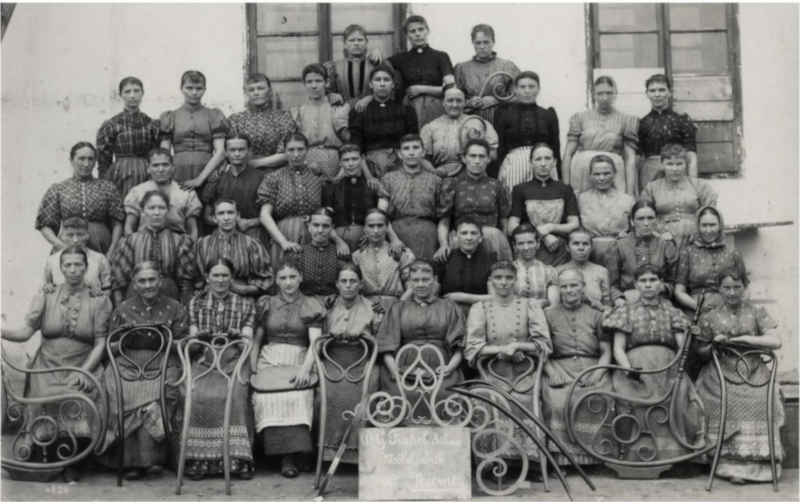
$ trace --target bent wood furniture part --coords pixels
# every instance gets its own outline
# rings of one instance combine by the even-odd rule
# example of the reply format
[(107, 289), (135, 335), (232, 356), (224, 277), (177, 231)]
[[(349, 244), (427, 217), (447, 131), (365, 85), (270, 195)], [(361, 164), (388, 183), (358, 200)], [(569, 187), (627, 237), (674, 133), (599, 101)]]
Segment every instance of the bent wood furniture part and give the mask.
[[(104, 388), (93, 374), (78, 367), (67, 366), (58, 368), (40, 369), (18, 368), (7, 357), (7, 352), (2, 350), (2, 359), (7, 367), (25, 375), (26, 387), (31, 375), (61, 372), (76, 372), (89, 379), (99, 391), (102, 413), (94, 401), (84, 394), (76, 392), (62, 395), (36, 398), (22, 397), (15, 393), (4, 371), (2, 377), (4, 390), (12, 402), (6, 411), (9, 422), (21, 422), (20, 427), (12, 442), (12, 458), (2, 457), (0, 463), (13, 479), (38, 479), (46, 481), (52, 476), (88, 457), (106, 434), (108, 419), (108, 398)], [(78, 453), (78, 442), (70, 427), (70, 421), (84, 414), (84, 406), (90, 412), (99, 428), (92, 434), (90, 444), (82, 451)], [(60, 403), (57, 416), (43, 415), (31, 417), (28, 405), (43, 405)], [(70, 443), (58, 445), (54, 453), (55, 458), (52, 462), (47, 458), (49, 446), (53, 445), (59, 438), (66, 436)], [(43, 447), (44, 451), (44, 462), (32, 462), (33, 446)], [(53, 432), (48, 438), (36, 434), (43, 429), (48, 429)]]

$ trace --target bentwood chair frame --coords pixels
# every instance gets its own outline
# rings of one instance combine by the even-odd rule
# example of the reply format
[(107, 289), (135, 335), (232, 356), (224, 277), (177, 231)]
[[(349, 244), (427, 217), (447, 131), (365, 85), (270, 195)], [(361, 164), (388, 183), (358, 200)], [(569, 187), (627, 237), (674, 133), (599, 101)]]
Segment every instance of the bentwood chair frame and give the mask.
[[(230, 457), (229, 430), (233, 391), (237, 383), (247, 388), (250, 382), (242, 375), (242, 371), (245, 367), (249, 367), (249, 360), (252, 343), (249, 338), (241, 337), (232, 340), (224, 336), (214, 336), (210, 341), (202, 340), (198, 338), (186, 338), (181, 340), (179, 353), (183, 365), (184, 371), (181, 377), (174, 385), (179, 385), (185, 382), (186, 396), (184, 407), (180, 452), (175, 494), (180, 496), (186, 457), (186, 453), (193, 401), (192, 394), (197, 381), (214, 371), (218, 371), (227, 380), (227, 390), (224, 413), (223, 426), (223, 461), (226, 495), (231, 496)], [(190, 354), (192, 347), (205, 347), (205, 357), (214, 356), (208, 368), (197, 375), (192, 374)], [(223, 356), (228, 350), (238, 346), (242, 347), (241, 353), (232, 372), (228, 374), (222, 367)]]
[[(159, 379), (159, 394), (162, 422), (165, 433), (165, 440), (169, 441), (170, 436), (169, 421), (166, 405), (166, 375), (173, 338), (171, 330), (164, 325), (149, 324), (130, 327), (126, 326), (121, 327), (112, 332), (106, 339), (106, 349), (113, 371), (117, 392), (117, 400), (119, 440), (117, 451), (117, 486), (121, 487), (123, 483), (124, 464), (124, 388), (123, 381), (130, 382)], [(125, 339), (136, 333), (157, 335), (159, 342), (159, 347), (152, 357), (141, 366), (127, 356), (124, 344)], [(135, 367), (134, 374), (130, 376), (122, 375), (116, 356), (121, 357), (131, 365)], [(148, 372), (148, 368), (159, 356), (163, 355), (161, 364)], [(116, 347), (111, 346), (116, 343)]]
[[(102, 404), (102, 414), (95, 402), (84, 394), (78, 392), (56, 396), (33, 398), (16, 395), (3, 367), (2, 373), (3, 387), (10, 401), (6, 414), (10, 422), (23, 421), (12, 443), (13, 458), (1, 458), (0, 463), (11, 475), (28, 477), (38, 474), (44, 476), (57, 474), (65, 468), (76, 464), (92, 454), (97, 444), (105, 438), (108, 420), (108, 398), (104, 388), (95, 376), (82, 368), (72, 366), (44, 369), (19, 368), (7, 358), (7, 351), (2, 350), (2, 359), (7, 367), (25, 375), (27, 381), (33, 375), (62, 372), (75, 372), (89, 379), (99, 391), (99, 398)], [(66, 418), (76, 418), (82, 414), (84, 404), (100, 426), (96, 434), (92, 435), (90, 443), (82, 452), (78, 453), (77, 439), (68, 427)], [(65, 432), (71, 440), (72, 445), (60, 445), (56, 450), (57, 461), (48, 463), (29, 461), (34, 449), (30, 446), (25, 444), (17, 446), (22, 437), (29, 437), (33, 445), (46, 448), (58, 440), (61, 430)], [(30, 417), (27, 405), (43, 405), (61, 402), (57, 418), (47, 415)], [(37, 438), (33, 431), (36, 425), (41, 422), (50, 423), (56, 431), (51, 439)]]
[[(324, 449), (324, 441), (327, 429), (327, 382), (337, 383), (345, 380), (350, 383), (355, 384), (363, 381), (360, 404), (368, 398), (370, 380), (377, 357), (377, 341), (372, 335), (364, 334), (353, 340), (346, 342), (336, 341), (332, 335), (327, 334), (317, 338), (314, 342), (312, 348), (317, 370), (319, 374), (320, 410), (318, 446), (318, 453), (316, 467), (315, 489), (320, 487)], [(360, 345), (364, 350), (363, 355), (354, 363), (346, 368), (344, 368), (331, 358), (328, 352), (330, 345), (349, 343), (353, 345)], [(330, 363), (338, 370), (338, 375), (328, 371), (324, 365), (325, 361)], [(367, 364), (363, 371), (359, 374), (353, 372), (355, 368), (365, 361), (367, 359)], [(351, 421), (358, 420), (356, 410), (345, 410), (347, 416), (352, 415)], [(341, 457), (337, 454), (333, 462), (338, 464)], [(343, 444), (346, 444), (349, 437), (343, 437)]]

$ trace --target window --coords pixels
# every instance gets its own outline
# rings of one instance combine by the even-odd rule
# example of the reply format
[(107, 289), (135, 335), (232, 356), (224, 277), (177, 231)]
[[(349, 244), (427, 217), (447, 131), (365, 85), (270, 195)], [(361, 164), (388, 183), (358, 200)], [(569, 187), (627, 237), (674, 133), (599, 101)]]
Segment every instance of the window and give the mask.
[(369, 49), (380, 48), (386, 58), (405, 48), (405, 39), (400, 28), (405, 16), (406, 9), (404, 4), (292, 3), (247, 4), (249, 36), (250, 71), (264, 73), (271, 79), (273, 90), (273, 106), (277, 109), (285, 109), (303, 104), (306, 100), (306, 95), (301, 83), (301, 75), (304, 65), (316, 62), (324, 62), (341, 58), (343, 53), (343, 31), (349, 24), (360, 24), (368, 30)]
[(593, 52), (593, 76), (610, 75), (617, 80), (619, 91), (617, 106), (626, 112), (641, 116), (649, 112), (650, 106), (644, 94), (644, 81), (653, 73), (665, 73), (673, 80), (673, 110), (689, 114), (698, 127), (698, 169), (703, 174), (737, 173), (741, 165), (742, 117), (738, 27), (738, 7), (734, 4), (660, 4), (590, 4)]

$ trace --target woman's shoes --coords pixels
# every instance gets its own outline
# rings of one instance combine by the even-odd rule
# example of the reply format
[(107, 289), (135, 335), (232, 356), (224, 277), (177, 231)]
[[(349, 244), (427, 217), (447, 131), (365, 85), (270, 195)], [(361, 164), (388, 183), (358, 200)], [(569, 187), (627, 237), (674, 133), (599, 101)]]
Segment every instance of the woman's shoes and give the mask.
[(281, 464), (281, 473), (283, 477), (289, 478), (293, 478), (297, 477), (299, 473), (297, 468), (294, 462), (294, 455), (287, 455), (282, 458)]
[(239, 473), (239, 479), (244, 480), (249, 480), (253, 479), (254, 475), (254, 471), (244, 471)]
[(164, 469), (162, 465), (154, 465), (149, 467), (145, 472), (149, 475), (158, 475), (162, 473)]
[(191, 480), (196, 481), (200, 481), (205, 479), (206, 478), (206, 474), (204, 473), (197, 473), (189, 476)]
[(127, 480), (132, 481), (137, 480), (142, 478), (142, 470), (137, 468), (132, 469), (128, 470), (123, 474), (123, 477)]
[(746, 484), (746, 482), (743, 478), (737, 477), (733, 477), (729, 479), (729, 481), (730, 483), (736, 485), (742, 485)]
[(76, 467), (70, 466), (65, 468), (64, 473), (64, 478), (66, 483), (77, 483), (80, 479), (80, 471)]
[(315, 469), (314, 460), (310, 455), (302, 454), (297, 456), (296, 460), (296, 464), (300, 472), (313, 472)]

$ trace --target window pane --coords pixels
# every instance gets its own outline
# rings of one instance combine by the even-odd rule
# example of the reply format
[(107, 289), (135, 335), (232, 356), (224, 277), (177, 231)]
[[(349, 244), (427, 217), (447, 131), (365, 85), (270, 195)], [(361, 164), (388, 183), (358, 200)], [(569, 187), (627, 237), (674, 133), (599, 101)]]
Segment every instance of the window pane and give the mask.
[(390, 31), (394, 30), (393, 21), (393, 4), (389, 3), (381, 4), (361, 4), (331, 3), (331, 31), (334, 35), (343, 33), (344, 29), (351, 24), (359, 24), (366, 28), (368, 32), (375, 31)]
[(308, 37), (263, 37), (258, 39), (258, 44), (259, 71), (271, 78), (300, 78), (304, 66), (311, 63), (318, 62), (318, 36)]
[(658, 34), (638, 34), (634, 35), (600, 35), (600, 67), (605, 68), (650, 68), (659, 67), (658, 54)]
[(671, 38), (673, 73), (708, 73), (723, 74), (728, 73), (728, 50), (726, 33), (672, 33)]
[[(386, 58), (394, 54), (393, 45), (393, 35), (370, 35), (368, 43), (368, 50), (370, 51), (375, 48), (377, 48), (381, 50), (384, 57)], [(332, 49), (333, 51), (333, 59), (341, 59), (344, 55), (344, 44), (341, 37), (334, 37)]]
[(633, 31), (655, 31), (657, 28), (656, 4), (643, 4), (598, 4), (598, 10), (599, 14), (598, 19), (598, 24), (601, 32), (608, 31), (620, 31), (624, 32)]
[(257, 31), (263, 33), (278, 33), (312, 31), (318, 31), (317, 10), (317, 4), (311, 3), (281, 3), (271, 4), (265, 3), (257, 5)]
[(670, 31), (680, 31), (710, 29), (726, 29), (727, 25), (726, 12), (726, 5), (721, 3), (713, 4), (680, 4), (674, 3), (669, 5)]

